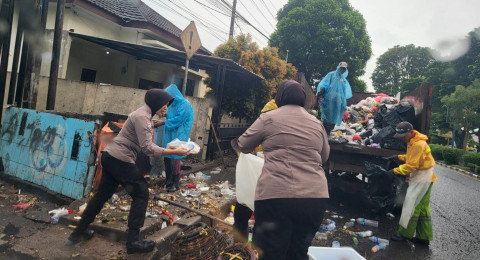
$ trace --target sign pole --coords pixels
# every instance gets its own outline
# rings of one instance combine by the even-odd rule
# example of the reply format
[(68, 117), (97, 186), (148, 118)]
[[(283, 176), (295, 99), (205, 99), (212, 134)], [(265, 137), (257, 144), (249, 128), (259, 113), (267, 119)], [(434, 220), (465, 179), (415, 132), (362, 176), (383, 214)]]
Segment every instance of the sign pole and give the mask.
[(182, 43), (184, 47), (186, 56), (185, 75), (182, 88), (182, 95), (185, 96), (186, 90), (187, 81), (189, 66), (189, 61), (196, 52), (202, 45), (201, 44), (200, 38), (196, 29), (194, 22), (192, 21), (187, 27), (183, 32), (182, 30), (181, 37)]
[(188, 56), (186, 60), (185, 71), (185, 75), (182, 88), (182, 95), (185, 96), (187, 80), (189, 65), (189, 60)]

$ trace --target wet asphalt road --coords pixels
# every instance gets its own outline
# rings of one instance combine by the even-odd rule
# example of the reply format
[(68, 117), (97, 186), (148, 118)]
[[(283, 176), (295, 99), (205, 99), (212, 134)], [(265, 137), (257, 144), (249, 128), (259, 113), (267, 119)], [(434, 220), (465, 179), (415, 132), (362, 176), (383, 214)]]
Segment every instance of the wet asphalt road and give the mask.
[(434, 184), (432, 193), (431, 204), (432, 217), (434, 232), (434, 240), (430, 246), (431, 254), (422, 259), (480, 259), (480, 181), (475, 178), (461, 174), (444, 167), (436, 166), (435, 171), (439, 180)]
[[(354, 247), (358, 253), (367, 259), (449, 259), (465, 259), (472, 260), (480, 258), (480, 180), (441, 166), (436, 166), (435, 171), (439, 180), (432, 187), (431, 208), (434, 238), (429, 247), (409, 242), (399, 242), (391, 241), (386, 250), (371, 254), (369, 249), (375, 244), (367, 239), (361, 238), (358, 246), (354, 246), (351, 237), (336, 231), (325, 240), (314, 240), (312, 246), (331, 246), (332, 240), (338, 240), (343, 246)], [(338, 224), (343, 225), (349, 218), (366, 217), (379, 220), (379, 228), (355, 227), (354, 231), (371, 230), (377, 236), (388, 239), (394, 234), (398, 227), (400, 212), (394, 212), (395, 220), (388, 220), (384, 215), (376, 216), (370, 215), (362, 206), (350, 205), (347, 198), (339, 198), (338, 194), (331, 194), (330, 209), (345, 219), (336, 219)], [(329, 213), (326, 213), (325, 218), (329, 218)]]

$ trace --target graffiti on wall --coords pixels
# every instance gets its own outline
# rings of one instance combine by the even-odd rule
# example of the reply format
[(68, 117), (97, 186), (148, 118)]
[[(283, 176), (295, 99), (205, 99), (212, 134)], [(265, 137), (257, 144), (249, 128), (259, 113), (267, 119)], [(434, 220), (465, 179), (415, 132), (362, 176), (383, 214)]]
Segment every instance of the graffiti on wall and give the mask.
[(79, 198), (89, 191), (88, 179), (94, 177), (89, 175), (90, 166), (88, 163), (92, 148), (88, 138), (88, 132), (93, 132), (95, 126), (94, 122), (71, 118), (65, 118), (61, 116), (48, 113), (37, 112), (32, 110), (11, 107), (6, 110), (1, 132), (0, 149), (0, 154), (7, 174), (38, 184), (59, 193), (75, 198)]

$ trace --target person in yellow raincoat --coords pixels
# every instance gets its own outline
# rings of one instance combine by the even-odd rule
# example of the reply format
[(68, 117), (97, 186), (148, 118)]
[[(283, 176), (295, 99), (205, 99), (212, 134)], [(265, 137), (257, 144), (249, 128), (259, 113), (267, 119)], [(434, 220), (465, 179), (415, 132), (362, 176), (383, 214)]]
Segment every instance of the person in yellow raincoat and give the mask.
[(408, 239), (418, 243), (429, 245), (429, 241), (433, 240), (433, 234), (430, 209), (430, 200), (432, 184), (438, 180), (433, 170), (433, 166), (435, 165), (435, 161), (431, 153), (431, 149), (427, 143), (428, 137), (413, 129), (413, 126), (408, 122), (401, 122), (396, 127), (396, 133), (394, 137), (403, 140), (407, 145), (407, 153), (398, 155), (398, 159), (405, 163), (392, 170), (394, 174), (407, 176), (407, 181), (409, 184), (404, 202), (400, 219), (400, 225), (397, 233), (391, 239), (395, 241), (401, 241)]
[[(248, 226), (248, 222), (253, 212), (251, 209), (244, 205), (236, 202), (234, 213), (234, 239), (235, 243), (242, 243), (247, 242), (249, 233)], [(263, 113), (279, 108), (276, 104), (274, 98), (265, 105), (261, 111)], [(262, 150), (262, 146), (260, 145), (254, 149), (253, 153), (256, 154)], [(239, 156), (239, 153), (236, 154)]]

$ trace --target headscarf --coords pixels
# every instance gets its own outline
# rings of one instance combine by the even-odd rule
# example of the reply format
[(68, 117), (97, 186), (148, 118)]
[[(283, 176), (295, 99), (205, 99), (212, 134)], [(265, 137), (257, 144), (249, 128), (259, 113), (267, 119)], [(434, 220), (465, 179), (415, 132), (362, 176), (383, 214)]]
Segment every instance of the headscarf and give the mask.
[(278, 107), (286, 105), (296, 105), (304, 107), (306, 100), (306, 94), (303, 86), (299, 83), (293, 80), (289, 80), (281, 83), (278, 87), (276, 96), (275, 101)]
[(168, 106), (172, 103), (174, 99), (170, 94), (165, 91), (161, 89), (149, 89), (145, 95), (145, 103), (149, 106), (151, 110), (152, 116), (161, 108), (165, 105), (169, 105)]

